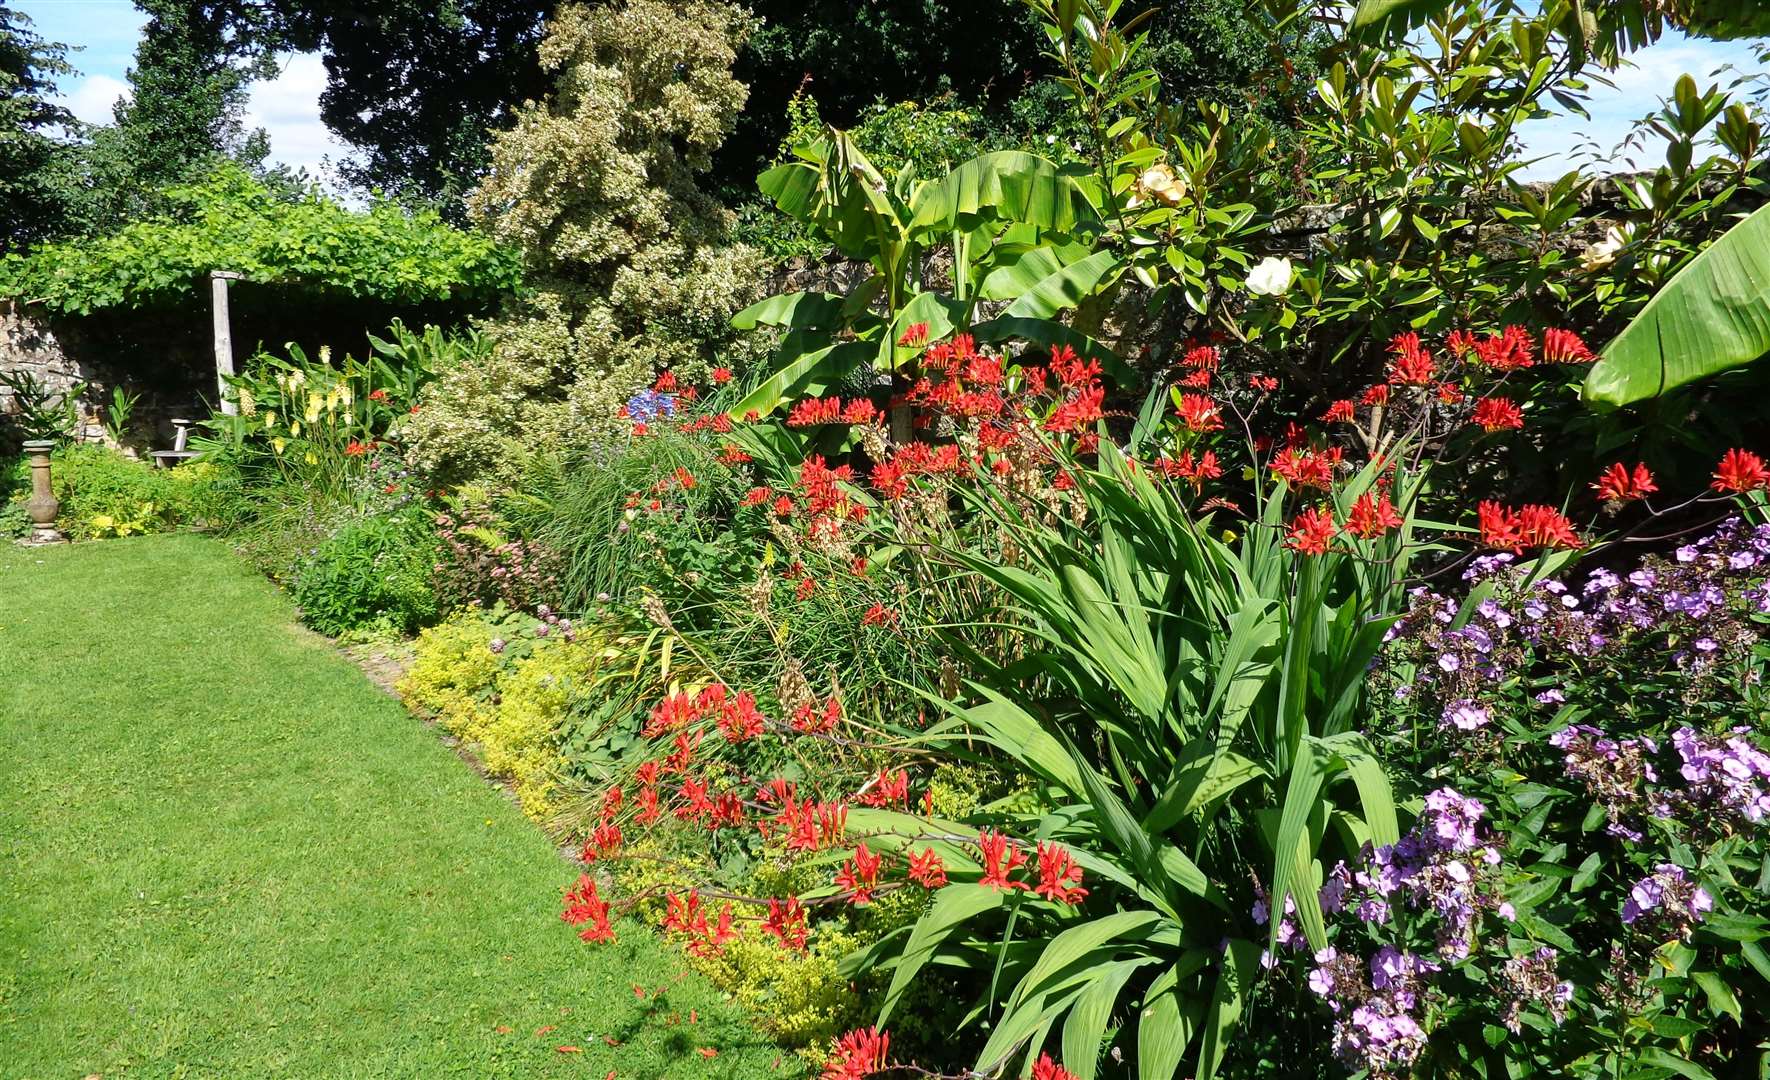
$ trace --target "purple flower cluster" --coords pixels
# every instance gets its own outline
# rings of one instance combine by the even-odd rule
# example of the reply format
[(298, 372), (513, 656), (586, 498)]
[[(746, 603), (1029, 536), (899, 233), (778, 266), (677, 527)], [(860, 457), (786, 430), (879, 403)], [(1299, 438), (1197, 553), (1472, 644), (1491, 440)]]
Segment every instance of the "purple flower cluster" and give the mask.
[(1333, 1038), (1335, 1054), (1352, 1070), (1368, 1070), (1375, 1078), (1404, 1075), (1425, 1044), (1427, 1034), (1414, 1015), (1429, 976), (1441, 970), (1437, 963), (1384, 945), (1366, 964), (1329, 946), (1314, 955), (1316, 966), (1309, 975), (1309, 986), (1336, 1014)]
[(1499, 982), (1508, 992), (1510, 999), (1504, 1025), (1516, 1035), (1522, 1032), (1521, 1015), (1528, 1004), (1541, 1008), (1557, 1026), (1565, 1020), (1574, 992), (1573, 983), (1559, 980), (1558, 969), (1559, 952), (1552, 947), (1544, 946), (1531, 953), (1510, 958), (1501, 968)]
[(1588, 795), (1605, 809), (1609, 834), (1637, 842), (1642, 839), (1642, 832), (1628, 824), (1628, 817), (1640, 809), (1649, 797), (1644, 785), (1658, 780), (1649, 757), (1659, 751), (1658, 743), (1647, 737), (1612, 739), (1598, 728), (1587, 725), (1571, 725), (1560, 730), (1549, 738), (1550, 745), (1563, 751), (1565, 775), (1582, 783)]
[[(1413, 909), (1430, 910), (1439, 917), (1438, 948), (1441, 957), (1459, 958), (1469, 955), (1479, 912), (1490, 908), (1509, 918), (1511, 908), (1499, 899), (1495, 869), (1501, 861), (1500, 853), (1481, 836), (1477, 825), (1486, 812), (1482, 804), (1445, 786), (1426, 795), (1424, 811), (1411, 831), (1395, 844), (1368, 849), (1366, 864), (1350, 877), (1359, 892), (1355, 909), (1362, 920), (1373, 923), (1387, 923), (1397, 899), (1405, 900)], [(1329, 881), (1330, 888), (1343, 869), (1338, 866)], [(1336, 891), (1336, 899), (1344, 904), (1344, 891)]]
[(634, 424), (649, 424), (661, 417), (673, 417), (675, 413), (675, 396), (650, 389), (643, 389), (628, 400), (626, 407), (628, 417)]
[(1662, 863), (1657, 866), (1655, 872), (1634, 883), (1621, 911), (1624, 924), (1635, 925), (1649, 918), (1682, 936), (1708, 912), (1714, 909), (1713, 899), (1703, 887), (1692, 882), (1684, 869), (1674, 864)]
[(1770, 757), (1744, 737), (1751, 729), (1744, 726), (1735, 727), (1730, 738), (1723, 740), (1702, 738), (1687, 725), (1673, 734), (1672, 742), (1683, 762), (1679, 772), (1688, 785), (1684, 798), (1694, 805), (1735, 815), (1754, 824), (1762, 823), (1770, 813)]

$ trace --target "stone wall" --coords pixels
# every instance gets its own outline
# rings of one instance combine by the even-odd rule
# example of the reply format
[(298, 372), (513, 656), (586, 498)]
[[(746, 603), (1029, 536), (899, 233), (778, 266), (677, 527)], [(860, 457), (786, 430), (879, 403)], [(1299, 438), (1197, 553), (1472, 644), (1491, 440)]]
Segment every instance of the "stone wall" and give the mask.
[[(72, 357), (49, 324), (12, 301), (0, 300), (0, 373), (22, 375), (36, 380), (52, 391), (62, 393), (84, 382), (88, 386), (80, 399), (82, 423), (79, 437), (104, 441), (106, 437), (97, 403), (110, 395), (112, 382), (96, 366)], [(15, 416), (20, 408), (13, 391), (0, 384), (0, 416)]]

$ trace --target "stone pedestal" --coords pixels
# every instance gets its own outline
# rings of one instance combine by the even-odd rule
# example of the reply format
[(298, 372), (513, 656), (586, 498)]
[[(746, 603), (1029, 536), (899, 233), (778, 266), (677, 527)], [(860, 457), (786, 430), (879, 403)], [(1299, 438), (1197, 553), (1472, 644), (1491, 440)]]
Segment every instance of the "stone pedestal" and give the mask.
[(66, 538), (54, 526), (61, 506), (54, 496), (51, 480), (51, 453), (55, 444), (51, 441), (25, 441), (23, 448), (29, 459), (32, 484), (32, 495), (25, 505), (32, 527), (31, 535), (23, 542), (31, 544), (44, 544), (64, 542)]

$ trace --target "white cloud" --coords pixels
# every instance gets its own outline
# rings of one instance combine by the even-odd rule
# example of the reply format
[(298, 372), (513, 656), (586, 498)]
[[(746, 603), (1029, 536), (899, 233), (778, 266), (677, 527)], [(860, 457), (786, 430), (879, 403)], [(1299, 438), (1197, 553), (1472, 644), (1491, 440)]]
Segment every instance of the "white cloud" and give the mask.
[(72, 112), (77, 119), (92, 124), (110, 124), (113, 120), (113, 106), (121, 98), (128, 98), (131, 88), (121, 80), (104, 75), (93, 75), (83, 79), (69, 92), (57, 95), (57, 100)]
[(270, 160), (298, 168), (305, 168), (317, 177), (321, 176), (324, 159), (329, 157), (336, 161), (348, 155), (349, 148), (331, 135), (321, 120), (318, 99), (326, 84), (326, 74), (321, 57), (316, 52), (281, 56), (282, 70), (276, 78), (251, 84), (243, 121), (247, 129), (264, 128), (270, 139)]

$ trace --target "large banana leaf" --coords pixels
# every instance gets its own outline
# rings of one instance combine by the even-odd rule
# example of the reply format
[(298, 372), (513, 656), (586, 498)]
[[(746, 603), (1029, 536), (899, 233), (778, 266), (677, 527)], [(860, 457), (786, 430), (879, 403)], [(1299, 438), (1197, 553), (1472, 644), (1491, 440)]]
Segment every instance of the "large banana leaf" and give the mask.
[(1770, 207), (1766, 205), (1738, 224), (1684, 267), (1607, 346), (1587, 377), (1582, 395), (1587, 402), (1617, 407), (1656, 396), (1674, 388), (1757, 360), (1770, 353)]
[(1110, 249), (1100, 251), (1077, 262), (1061, 267), (1034, 283), (1011, 304), (1005, 313), (1009, 318), (1051, 318), (1060, 312), (1077, 306), (1111, 280), (1123, 265), (1118, 254)]
[(834, 294), (817, 292), (792, 292), (772, 296), (747, 307), (732, 317), (731, 324), (737, 330), (751, 330), (760, 325), (782, 326), (806, 329), (834, 330), (842, 326), (845, 310), (845, 298)]
[(920, 185), (912, 199), (910, 230), (969, 230), (985, 219), (1019, 222), (1067, 234), (1079, 225), (1096, 220), (1098, 216), (1085, 185), (1086, 177), (1075, 170), (1023, 151), (998, 151), (978, 156), (958, 166), (942, 178)]
[(752, 390), (728, 412), (732, 418), (739, 419), (752, 412), (765, 416), (789, 398), (821, 394), (830, 387), (836, 385), (872, 358), (875, 351), (874, 343), (853, 341), (806, 350), (799, 331), (793, 331), (783, 344), (780, 355), (785, 361), (773, 369), (772, 374)]

